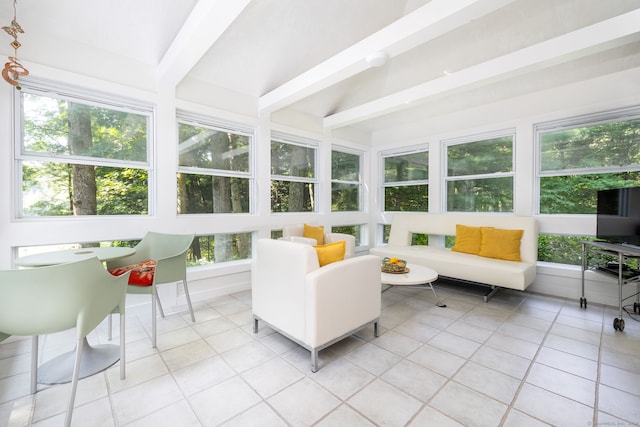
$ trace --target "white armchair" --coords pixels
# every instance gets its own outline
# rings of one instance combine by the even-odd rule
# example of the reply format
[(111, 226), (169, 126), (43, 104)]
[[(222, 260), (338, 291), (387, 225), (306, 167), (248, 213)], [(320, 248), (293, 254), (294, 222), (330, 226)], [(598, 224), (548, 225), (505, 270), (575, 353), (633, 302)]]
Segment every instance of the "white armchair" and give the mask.
[(374, 325), (374, 335), (378, 337), (378, 325), (381, 309), (380, 262), (378, 256), (366, 255), (349, 258), (320, 267), (316, 251), (311, 245), (283, 240), (260, 239), (257, 244), (257, 255), (252, 268), (252, 305), (254, 321), (254, 332), (258, 331), (259, 319), (276, 331), (311, 351), (311, 371), (316, 372), (318, 368), (318, 352), (370, 324)]
[[(304, 223), (297, 224), (285, 225), (283, 228), (283, 236), (279, 239), (315, 245), (318, 243), (313, 239), (307, 238), (304, 237)], [(342, 233), (324, 232), (324, 244), (333, 243), (341, 240), (345, 240), (346, 249), (345, 254), (345, 258), (349, 258), (355, 256), (355, 237), (352, 235)]]

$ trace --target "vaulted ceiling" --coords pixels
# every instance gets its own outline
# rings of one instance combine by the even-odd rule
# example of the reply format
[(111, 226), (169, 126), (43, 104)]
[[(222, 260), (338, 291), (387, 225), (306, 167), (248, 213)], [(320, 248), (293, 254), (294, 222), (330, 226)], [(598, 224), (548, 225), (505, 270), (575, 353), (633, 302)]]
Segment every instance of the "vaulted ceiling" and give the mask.
[[(17, 20), (25, 30), (18, 55), (23, 64), (36, 70), (59, 69), (148, 90), (174, 90), (181, 96), (244, 114), (260, 114), (292, 111), (318, 118), (324, 128), (335, 129), (351, 126), (370, 132), (437, 115), (611, 73), (640, 67), (640, 0), (222, 0), (111, 0), (102, 2), (82, 0), (17, 0)], [(13, 16), (13, 2), (5, 1), (0, 4), (0, 24), (7, 25)], [(385, 64), (375, 68), (367, 62), (368, 55), (381, 51), (388, 58)], [(10, 39), (5, 33), (0, 40), (0, 53), (11, 56)]]

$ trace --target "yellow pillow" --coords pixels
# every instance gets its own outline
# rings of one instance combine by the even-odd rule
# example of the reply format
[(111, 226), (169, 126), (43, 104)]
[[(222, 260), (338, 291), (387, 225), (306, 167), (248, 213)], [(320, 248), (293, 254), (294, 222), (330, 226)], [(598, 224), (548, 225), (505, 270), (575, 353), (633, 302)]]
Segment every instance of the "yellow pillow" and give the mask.
[(521, 261), (520, 252), (520, 242), (525, 230), (511, 230), (483, 227), (482, 226), (481, 231), (482, 236), (480, 250), (478, 255), (493, 258), (514, 261)]
[(324, 245), (320, 245), (314, 246), (317, 252), (320, 267), (334, 262), (341, 261), (344, 259), (346, 249), (346, 245), (344, 240)]
[(456, 229), (455, 243), (451, 251), (473, 254), (477, 255), (480, 251), (481, 241), (481, 227), (474, 227), (457, 224)]
[(303, 237), (308, 238), (312, 238), (316, 240), (318, 245), (324, 245), (324, 227), (322, 226), (316, 227), (304, 224), (304, 228)]

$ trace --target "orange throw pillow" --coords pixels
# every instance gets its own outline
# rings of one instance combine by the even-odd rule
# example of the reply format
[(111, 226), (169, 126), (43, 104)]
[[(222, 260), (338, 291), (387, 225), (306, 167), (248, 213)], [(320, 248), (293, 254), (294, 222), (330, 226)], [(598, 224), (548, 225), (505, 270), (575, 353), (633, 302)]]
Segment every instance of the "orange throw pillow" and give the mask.
[(115, 276), (119, 276), (127, 272), (131, 271), (129, 278), (128, 284), (140, 286), (150, 286), (153, 282), (155, 268), (157, 264), (156, 261), (148, 260), (136, 264), (119, 267), (109, 270), (109, 273)]

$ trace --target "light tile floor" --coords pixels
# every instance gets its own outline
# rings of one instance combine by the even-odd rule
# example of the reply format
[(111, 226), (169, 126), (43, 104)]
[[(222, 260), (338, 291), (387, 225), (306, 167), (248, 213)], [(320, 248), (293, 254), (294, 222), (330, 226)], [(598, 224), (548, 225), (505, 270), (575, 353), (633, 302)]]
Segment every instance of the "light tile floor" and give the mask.
[[(614, 331), (612, 323), (618, 309), (591, 304), (584, 311), (576, 301), (502, 290), (487, 304), (481, 299), (482, 288), (443, 283), (437, 287), (448, 307), (437, 308), (431, 291), (396, 288), (382, 294), (381, 335), (374, 339), (372, 326), (320, 352), (321, 370), (311, 374), (309, 352), (262, 325), (258, 334), (252, 332), (250, 291), (214, 299), (198, 306), (194, 325), (185, 311), (159, 320), (158, 351), (151, 348), (149, 337), (150, 322), (148, 308), (129, 310), (127, 317), (127, 379), (120, 381), (118, 365), (80, 381), (73, 420), (74, 426), (373, 426), (580, 426), (640, 424), (640, 322), (625, 314), (625, 332)], [(29, 339), (14, 337), (0, 344), (0, 426), (61, 426), (70, 385), (40, 386), (37, 395), (29, 395)], [(73, 333), (50, 335), (40, 341), (43, 361), (69, 349)], [(103, 323), (90, 337), (91, 343), (105, 343), (106, 327)]]

